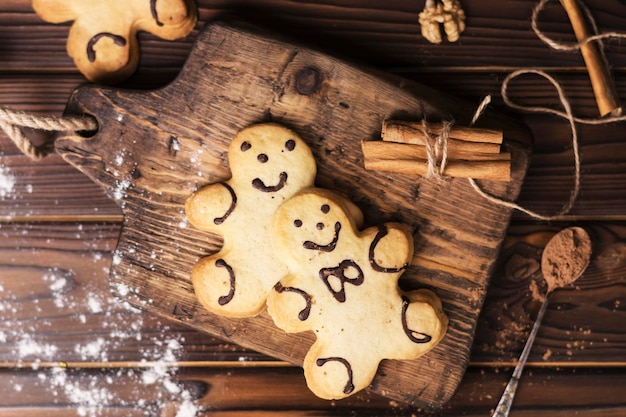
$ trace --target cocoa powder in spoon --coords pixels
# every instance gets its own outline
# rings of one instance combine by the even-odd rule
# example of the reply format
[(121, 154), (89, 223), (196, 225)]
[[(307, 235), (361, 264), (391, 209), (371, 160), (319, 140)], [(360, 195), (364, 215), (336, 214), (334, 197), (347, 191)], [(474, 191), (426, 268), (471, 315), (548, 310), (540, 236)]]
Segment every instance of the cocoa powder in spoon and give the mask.
[(587, 267), (590, 259), (592, 246), (589, 236), (585, 230), (579, 227), (573, 227), (563, 230), (556, 235), (549, 241), (544, 250), (541, 264), (542, 272), (548, 286), (548, 292), (567, 285), (577, 279)]

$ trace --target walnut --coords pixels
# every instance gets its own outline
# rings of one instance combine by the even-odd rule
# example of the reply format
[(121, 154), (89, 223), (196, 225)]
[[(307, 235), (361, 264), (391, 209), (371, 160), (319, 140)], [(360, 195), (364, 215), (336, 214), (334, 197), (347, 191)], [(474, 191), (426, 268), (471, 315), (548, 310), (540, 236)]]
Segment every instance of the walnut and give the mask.
[(419, 15), (419, 22), (421, 26), (422, 35), (429, 41), (437, 44), (442, 42), (441, 30), (440, 25), (443, 25), (443, 29), (449, 42), (456, 42), (465, 28), (465, 14), (458, 0), (444, 0), (440, 3), (436, 3), (436, 0), (427, 0), (424, 9)]

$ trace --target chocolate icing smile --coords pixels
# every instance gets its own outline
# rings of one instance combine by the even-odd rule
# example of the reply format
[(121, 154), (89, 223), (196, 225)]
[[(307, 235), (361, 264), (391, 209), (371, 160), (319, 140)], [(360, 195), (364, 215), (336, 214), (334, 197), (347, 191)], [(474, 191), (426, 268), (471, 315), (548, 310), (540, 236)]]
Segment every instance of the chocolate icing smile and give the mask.
[(333, 239), (329, 244), (323, 245), (310, 241), (305, 241), (303, 244), (304, 248), (314, 250), (318, 250), (326, 252), (332, 252), (336, 247), (337, 243), (339, 239), (339, 235), (341, 228), (341, 223), (336, 221), (335, 226), (335, 233)]
[(286, 172), (281, 172), (279, 177), (279, 181), (277, 185), (271, 186), (267, 186), (260, 178), (255, 178), (252, 182), (252, 186), (256, 189), (263, 192), (276, 192), (282, 189), (286, 184), (287, 178), (288, 176)]

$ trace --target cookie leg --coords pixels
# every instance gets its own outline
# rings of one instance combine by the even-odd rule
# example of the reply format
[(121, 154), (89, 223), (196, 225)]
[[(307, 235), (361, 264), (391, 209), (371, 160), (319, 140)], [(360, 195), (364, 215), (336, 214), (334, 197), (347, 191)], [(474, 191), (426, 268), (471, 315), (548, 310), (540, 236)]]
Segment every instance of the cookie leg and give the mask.
[(379, 363), (368, 363), (367, 355), (360, 355), (358, 351), (348, 352), (340, 346), (326, 345), (318, 340), (311, 348), (305, 358), (303, 365), (306, 380), (308, 386), (314, 394), (321, 398), (330, 400), (345, 398), (367, 387), (373, 379)]

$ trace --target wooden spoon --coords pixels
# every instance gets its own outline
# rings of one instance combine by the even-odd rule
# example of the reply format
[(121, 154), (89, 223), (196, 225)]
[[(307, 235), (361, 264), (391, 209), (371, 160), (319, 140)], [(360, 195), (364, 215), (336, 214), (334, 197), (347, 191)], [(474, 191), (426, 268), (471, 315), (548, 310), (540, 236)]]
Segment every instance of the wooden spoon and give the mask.
[(512, 375), (494, 412), (491, 417), (508, 417), (522, 372), (539, 329), (542, 320), (547, 308), (549, 296), (552, 291), (572, 283), (581, 276), (589, 263), (591, 252), (591, 241), (586, 231), (578, 226), (564, 229), (551, 238), (543, 251), (541, 265), (543, 276), (548, 288), (543, 302), (529, 336)]

